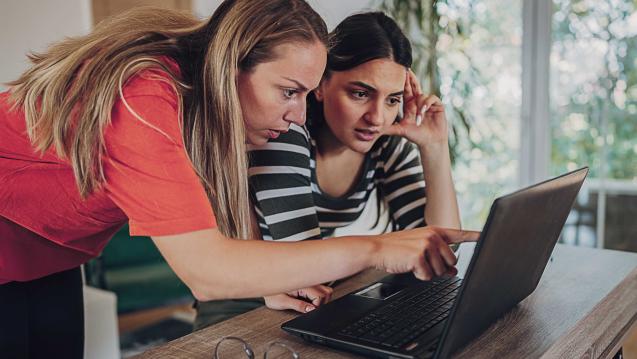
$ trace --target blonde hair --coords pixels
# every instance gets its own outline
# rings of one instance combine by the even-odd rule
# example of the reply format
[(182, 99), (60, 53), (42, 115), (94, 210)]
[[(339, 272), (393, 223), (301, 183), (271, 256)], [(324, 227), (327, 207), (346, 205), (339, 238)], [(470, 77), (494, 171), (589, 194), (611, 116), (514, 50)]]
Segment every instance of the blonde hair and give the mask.
[[(101, 159), (104, 153), (104, 130), (110, 122), (111, 111), (127, 79), (144, 69), (160, 68), (170, 76), (180, 103), (182, 133), (186, 151), (206, 191), (214, 211), (219, 228), (227, 237), (250, 238), (250, 213), (244, 124), (235, 79), (240, 71), (250, 71), (255, 65), (275, 59), (274, 47), (283, 43), (320, 41), (326, 44), (327, 32), (323, 21), (304, 0), (225, 0), (206, 23), (185, 13), (155, 8), (138, 8), (102, 22), (89, 35), (65, 40), (50, 47), (46, 53), (28, 55), (34, 65), (10, 85), (14, 107), (24, 110), (29, 138), (36, 149), (43, 152), (53, 146), (59, 156), (70, 160), (80, 194), (84, 197), (99, 189), (105, 180)], [(181, 75), (175, 74), (157, 59), (167, 55), (179, 64)], [(129, 108), (138, 119), (143, 120)]]

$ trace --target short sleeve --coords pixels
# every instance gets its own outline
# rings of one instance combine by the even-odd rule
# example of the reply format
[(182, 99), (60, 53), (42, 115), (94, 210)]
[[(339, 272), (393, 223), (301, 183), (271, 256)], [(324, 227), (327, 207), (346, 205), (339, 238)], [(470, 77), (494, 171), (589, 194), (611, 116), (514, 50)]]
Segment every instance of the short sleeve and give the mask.
[(118, 98), (113, 108), (111, 124), (105, 132), (106, 155), (102, 160), (106, 179), (105, 189), (107, 194), (128, 217), (131, 235), (142, 235), (151, 236), (176, 234), (216, 227), (216, 222), (206, 193), (186, 153), (181, 134), (178, 106), (173, 89), (164, 81), (138, 76), (127, 83), (123, 93), (125, 102)]

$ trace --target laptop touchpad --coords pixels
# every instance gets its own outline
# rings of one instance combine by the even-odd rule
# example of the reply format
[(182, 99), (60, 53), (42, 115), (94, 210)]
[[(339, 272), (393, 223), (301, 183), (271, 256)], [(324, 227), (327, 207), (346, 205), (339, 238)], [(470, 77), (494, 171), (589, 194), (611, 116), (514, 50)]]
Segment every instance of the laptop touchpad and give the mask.
[(384, 300), (389, 298), (400, 292), (406, 286), (389, 283), (385, 283), (379, 282), (373, 284), (366, 288), (354, 294), (359, 296), (371, 298), (373, 299)]

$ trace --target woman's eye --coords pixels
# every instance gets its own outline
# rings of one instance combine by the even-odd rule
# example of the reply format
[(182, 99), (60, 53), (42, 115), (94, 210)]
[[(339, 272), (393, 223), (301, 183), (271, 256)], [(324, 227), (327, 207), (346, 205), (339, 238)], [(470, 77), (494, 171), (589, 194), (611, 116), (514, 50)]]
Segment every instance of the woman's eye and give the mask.
[(356, 91), (352, 91), (352, 96), (355, 98), (359, 99), (363, 99), (368, 97), (368, 93), (365, 91), (360, 91), (354, 90)]
[(292, 99), (297, 92), (299, 92), (295, 89), (284, 89), (283, 91), (284, 97), (288, 99)]
[(391, 105), (397, 105), (401, 103), (402, 101), (402, 99), (400, 98), (389, 98), (388, 100), (388, 104)]

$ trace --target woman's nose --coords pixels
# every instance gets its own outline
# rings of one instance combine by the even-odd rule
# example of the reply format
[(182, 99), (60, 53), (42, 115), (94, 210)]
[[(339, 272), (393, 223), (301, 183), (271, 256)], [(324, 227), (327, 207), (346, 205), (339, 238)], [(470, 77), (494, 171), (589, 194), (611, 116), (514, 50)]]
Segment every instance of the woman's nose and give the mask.
[(364, 117), (365, 121), (369, 124), (373, 126), (381, 126), (383, 123), (383, 104), (376, 101), (371, 104), (371, 105)]
[(288, 112), (284, 118), (287, 122), (291, 122), (300, 126), (304, 125), (306, 121), (306, 105), (304, 100), (303, 103), (297, 106), (296, 106)]

